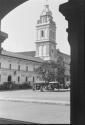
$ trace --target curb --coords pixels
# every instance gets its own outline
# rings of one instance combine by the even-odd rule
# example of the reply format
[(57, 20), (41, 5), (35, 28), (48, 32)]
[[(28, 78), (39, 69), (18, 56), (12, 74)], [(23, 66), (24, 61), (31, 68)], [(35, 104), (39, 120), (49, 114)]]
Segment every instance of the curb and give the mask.
[(68, 105), (69, 107), (70, 103), (69, 101), (60, 101), (46, 100), (42, 100), (28, 99), (19, 99), (5, 98), (0, 98), (0, 100), (7, 101), (19, 102), (23, 102), (27, 103), (28, 102), (33, 103), (37, 103), (50, 104), (63, 105)]

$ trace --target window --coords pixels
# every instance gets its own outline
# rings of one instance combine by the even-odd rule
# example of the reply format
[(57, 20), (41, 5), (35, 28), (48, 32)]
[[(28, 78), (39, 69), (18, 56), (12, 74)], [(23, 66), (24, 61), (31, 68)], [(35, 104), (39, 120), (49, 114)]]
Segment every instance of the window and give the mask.
[(43, 56), (46, 56), (46, 50), (47, 52), (46, 48), (46, 45), (44, 45), (43, 48)]
[(26, 83), (28, 80), (27, 75), (26, 77)]
[(55, 32), (53, 32), (53, 39), (55, 39)]
[(16, 71), (14, 71), (14, 75), (16, 75)]
[(42, 29), (41, 33), (41, 37), (44, 37), (44, 31)]
[(1, 67), (1, 62), (0, 64), (0, 69)]
[(39, 46), (39, 56), (42, 56), (42, 46)]
[(50, 30), (50, 38), (52, 38), (52, 30)]
[(34, 75), (33, 77), (33, 83), (35, 80)]
[(18, 69), (20, 72), (20, 65), (18, 65)]
[(26, 71), (28, 71), (28, 66), (26, 66)]
[(33, 68), (33, 71), (37, 70), (36, 69), (35, 65)]
[(53, 48), (52, 50), (52, 55), (53, 53)]
[(20, 77), (18, 75), (18, 82), (20, 82)]
[(11, 69), (11, 64), (9, 64), (9, 69)]
[(8, 77), (8, 82), (11, 82), (12, 80), (12, 78), (10, 74)]
[(0, 75), (0, 83), (1, 81), (1, 73)]

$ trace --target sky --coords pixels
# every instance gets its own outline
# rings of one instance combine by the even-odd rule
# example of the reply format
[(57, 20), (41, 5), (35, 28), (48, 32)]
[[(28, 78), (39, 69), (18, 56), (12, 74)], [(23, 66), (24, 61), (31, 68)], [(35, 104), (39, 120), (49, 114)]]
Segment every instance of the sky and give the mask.
[(61, 52), (68, 54), (70, 54), (70, 46), (68, 42), (68, 35), (66, 31), (66, 30), (68, 27), (68, 23), (65, 19), (65, 18), (59, 11), (59, 5), (68, 1), (69, 0), (48, 0), (48, 2), (45, 1), (47, 0), (29, 0), (16, 8), (3, 18), (2, 22), (1, 23), (1, 29), (2, 31), (7, 33), (8, 35), (8, 39), (6, 39), (2, 45), (3, 49), (8, 50), (6, 51), (18, 52), (31, 51), (35, 51), (36, 49), (35, 43), (36, 41), (36, 28), (37, 20), (38, 20), (43, 9), (45, 4), (48, 3), (49, 5), (49, 7), (52, 12), (54, 21), (56, 22), (56, 41), (57, 45), (56, 47), (58, 50), (59, 48)]

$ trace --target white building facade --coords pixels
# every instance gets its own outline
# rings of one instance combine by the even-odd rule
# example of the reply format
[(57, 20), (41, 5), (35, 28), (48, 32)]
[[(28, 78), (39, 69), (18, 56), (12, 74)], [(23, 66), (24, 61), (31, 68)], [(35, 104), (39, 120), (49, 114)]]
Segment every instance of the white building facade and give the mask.
[(41, 64), (42, 60), (38, 59), (33, 59), (31, 58), (30, 60), (30, 57), (22, 56), (23, 55), (14, 54), (11, 52), (3, 51), (1, 55), (0, 53), (0, 84), (3, 84), (5, 82), (12, 81), (16, 83), (17, 84), (21, 84), (25, 82), (30, 82), (32, 83), (36, 81), (37, 79), (38, 81), (39, 75), (35, 73), (35, 69)]

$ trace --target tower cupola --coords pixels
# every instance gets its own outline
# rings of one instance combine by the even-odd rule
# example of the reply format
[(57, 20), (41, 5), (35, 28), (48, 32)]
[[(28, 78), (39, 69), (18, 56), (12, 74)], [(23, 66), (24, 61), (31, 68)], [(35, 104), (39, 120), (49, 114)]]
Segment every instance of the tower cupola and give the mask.
[(44, 5), (44, 8), (41, 14), (41, 16), (52, 16), (52, 13), (49, 9), (49, 5)]

